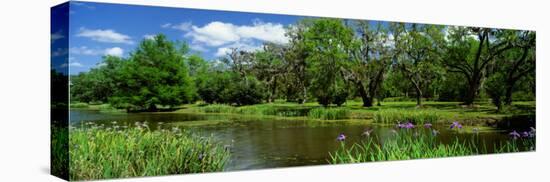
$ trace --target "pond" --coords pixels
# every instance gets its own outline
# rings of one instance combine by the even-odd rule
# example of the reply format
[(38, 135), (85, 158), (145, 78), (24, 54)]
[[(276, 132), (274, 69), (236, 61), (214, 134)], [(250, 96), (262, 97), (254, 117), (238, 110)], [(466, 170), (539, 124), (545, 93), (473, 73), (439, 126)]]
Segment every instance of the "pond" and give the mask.
[[(272, 117), (248, 117), (240, 115), (208, 114), (180, 113), (104, 113), (94, 110), (70, 110), (70, 120), (72, 125), (78, 127), (81, 123), (92, 122), (108, 126), (113, 125), (134, 126), (136, 122), (146, 122), (151, 130), (164, 129), (170, 129), (174, 127), (182, 127), (204, 136), (212, 136), (221, 143), (231, 146), (231, 163), (225, 167), (227, 171), (236, 170), (313, 165), (328, 164), (329, 153), (337, 150), (341, 144), (335, 140), (340, 133), (344, 133), (347, 137), (345, 142), (346, 146), (350, 146), (354, 143), (364, 140), (365, 136), (360, 135), (367, 129), (374, 131), (369, 137), (376, 137), (378, 142), (382, 142), (393, 134), (394, 126), (374, 124), (367, 120), (361, 121), (329, 121), (311, 120), (297, 118), (293, 119)], [(443, 143), (449, 143), (455, 140), (465, 140), (476, 136), (479, 145), (491, 146), (488, 150), (493, 146), (497, 146), (503, 141), (510, 139), (507, 130), (484, 130), (476, 134), (469, 132), (465, 129), (461, 132), (450, 130), (448, 125), (432, 126), (440, 132), (436, 138)], [(431, 131), (418, 126), (420, 131)]]

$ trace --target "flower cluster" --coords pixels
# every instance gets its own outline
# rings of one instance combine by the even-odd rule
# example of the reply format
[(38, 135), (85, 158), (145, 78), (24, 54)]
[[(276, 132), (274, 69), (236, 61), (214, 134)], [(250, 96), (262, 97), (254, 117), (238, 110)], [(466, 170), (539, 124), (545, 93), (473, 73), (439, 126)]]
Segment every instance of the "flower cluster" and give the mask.
[(530, 131), (526, 131), (519, 133), (515, 130), (514, 130), (508, 134), (512, 139), (525, 138), (534, 138), (536, 134), (536, 131), (534, 127), (530, 127)]
[(397, 125), (397, 128), (406, 129), (411, 129), (415, 127), (415, 125), (413, 123), (409, 122), (408, 122), (404, 124), (403, 124), (399, 122)]
[(457, 121), (455, 121), (450, 125), (450, 129), (456, 129), (454, 128), (458, 129), (462, 129), (463, 126)]

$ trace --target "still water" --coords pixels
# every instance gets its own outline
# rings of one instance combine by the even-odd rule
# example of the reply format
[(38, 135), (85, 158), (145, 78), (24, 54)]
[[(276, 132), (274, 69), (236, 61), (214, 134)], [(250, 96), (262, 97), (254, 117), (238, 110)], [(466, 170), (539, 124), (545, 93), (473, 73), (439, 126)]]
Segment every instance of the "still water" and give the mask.
[[(126, 125), (130, 127), (134, 126), (135, 122), (147, 122), (151, 129), (170, 129), (174, 127), (182, 127), (205, 136), (212, 136), (218, 141), (226, 145), (231, 145), (231, 163), (226, 166), (226, 170), (258, 169), (267, 168), (327, 164), (329, 157), (329, 152), (335, 152), (340, 146), (340, 142), (336, 142), (336, 138), (341, 132), (347, 136), (345, 143), (348, 147), (366, 138), (360, 135), (366, 130), (373, 130), (371, 137), (376, 137), (378, 142), (382, 142), (393, 134), (394, 126), (388, 126), (373, 124), (367, 121), (315, 121), (304, 119), (277, 119), (273, 117), (247, 117), (236, 115), (208, 114), (173, 113), (103, 113), (92, 110), (70, 110), (70, 117), (71, 125), (78, 127), (81, 123), (92, 122), (107, 125)], [(476, 134), (469, 132), (458, 132), (451, 130), (446, 126), (433, 126), (439, 131), (438, 140), (444, 143), (448, 143), (457, 140), (463, 140), (477, 137), (479, 144), (494, 146), (505, 140), (509, 140), (506, 130), (487, 131)], [(417, 126), (419, 131), (430, 130)]]

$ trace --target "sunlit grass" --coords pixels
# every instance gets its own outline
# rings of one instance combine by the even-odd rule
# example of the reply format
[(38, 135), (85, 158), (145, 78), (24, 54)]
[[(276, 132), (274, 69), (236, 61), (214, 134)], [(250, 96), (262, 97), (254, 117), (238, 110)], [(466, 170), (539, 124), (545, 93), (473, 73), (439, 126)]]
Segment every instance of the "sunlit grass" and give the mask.
[(394, 109), (385, 109), (387, 110), (382, 110), (374, 112), (373, 118), (374, 122), (382, 123), (393, 124), (400, 122), (403, 123), (408, 122), (412, 122), (417, 124), (432, 123), (438, 122), (442, 118), (438, 112), (431, 110), (416, 110)]
[(350, 114), (349, 109), (345, 108), (330, 108), (318, 107), (320, 108), (315, 108), (310, 110), (308, 113), (308, 117), (310, 118), (328, 120), (347, 119), (349, 119)]
[(86, 129), (76, 128), (72, 128), (70, 132), (70, 138), (69, 142), (70, 152), (70, 180), (84, 180), (127, 177), (149, 176), (160, 175), (205, 172), (222, 171), (229, 159), (230, 153), (221, 146), (214, 142), (209, 138), (202, 138), (194, 136), (190, 133), (176, 129), (169, 131), (150, 131), (146, 128), (140, 127), (122, 130), (118, 130), (115, 128), (105, 128), (94, 126)]

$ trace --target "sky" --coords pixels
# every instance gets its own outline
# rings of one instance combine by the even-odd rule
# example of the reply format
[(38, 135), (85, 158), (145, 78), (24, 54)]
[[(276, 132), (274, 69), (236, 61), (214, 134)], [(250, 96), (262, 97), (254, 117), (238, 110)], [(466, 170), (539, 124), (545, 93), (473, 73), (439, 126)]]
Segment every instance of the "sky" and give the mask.
[[(68, 11), (68, 13), (60, 13), (55, 14), (52, 8), (52, 27), (51, 31), (52, 49), (52, 67), (72, 75), (87, 71), (99, 65), (103, 56), (108, 55), (126, 57), (138, 46), (139, 42), (160, 33), (165, 34), (169, 39), (187, 42), (193, 53), (199, 54), (208, 60), (213, 60), (225, 55), (230, 48), (235, 47), (247, 50), (256, 50), (260, 48), (263, 42), (287, 43), (288, 39), (284, 36), (285, 27), (295, 23), (304, 17), (281, 15), (235, 12), (147, 6), (109, 4), (71, 1), (67, 9), (58, 8), (58, 12)], [(62, 17), (66, 17), (68, 14), (69, 18), (68, 32)]]

